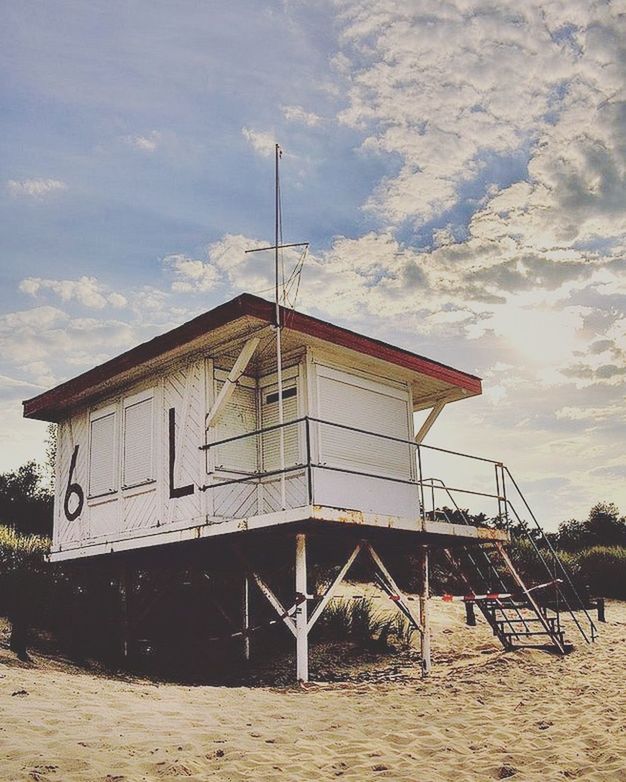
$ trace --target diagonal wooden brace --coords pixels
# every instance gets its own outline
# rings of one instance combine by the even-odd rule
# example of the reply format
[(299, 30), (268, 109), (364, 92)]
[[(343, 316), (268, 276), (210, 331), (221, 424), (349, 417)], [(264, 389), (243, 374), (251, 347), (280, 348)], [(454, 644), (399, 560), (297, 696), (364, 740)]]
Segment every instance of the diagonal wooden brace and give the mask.
[(289, 610), (286, 610), (281, 602), (261, 576), (253, 570), (250, 564), (239, 549), (235, 548), (236, 555), (244, 566), (249, 577), (253, 579), (259, 589), (294, 636), (296, 636), (296, 625), (291, 615), (297, 607), (298, 603), (294, 604)]
[(394, 600), (398, 603), (398, 607), (414, 627), (422, 634), (424, 631), (418, 618), (416, 618), (408, 605), (408, 602), (400, 589), (377, 553), (369, 542), (365, 541), (364, 545), (370, 556), (373, 562), (387, 582), (394, 596)]
[(334, 595), (338, 587), (343, 580), (346, 574), (358, 555), (362, 548), (363, 544), (359, 542), (344, 565), (342, 567), (335, 578), (326, 590), (323, 596), (310, 617), (307, 628), (309, 632), (317, 620), (321, 615), (328, 603)]
[(242, 348), (236, 361), (205, 419), (205, 429), (208, 430), (210, 426), (215, 425), (225, 408), (236, 387), (237, 382), (245, 370), (260, 341), (259, 337), (253, 337), (248, 339)]

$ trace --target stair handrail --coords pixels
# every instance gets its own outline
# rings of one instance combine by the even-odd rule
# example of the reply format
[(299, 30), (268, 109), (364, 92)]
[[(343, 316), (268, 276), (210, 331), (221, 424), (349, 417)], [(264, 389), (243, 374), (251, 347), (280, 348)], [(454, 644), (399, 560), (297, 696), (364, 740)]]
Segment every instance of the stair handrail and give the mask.
[[(452, 491), (442, 479), (434, 478), (421, 479), (421, 483), (430, 483), (432, 487), (436, 482), (446, 494), (466, 526), (474, 526), (467, 517), (464, 511), (458, 504), (452, 493)], [(482, 546), (477, 549), (480, 551), (485, 562), (503, 591), (507, 591), (507, 588), (500, 574)], [(470, 561), (475, 568), (483, 582), (486, 588), (490, 588), (490, 583), (476, 563), (470, 551), (468, 546), (463, 546)], [(525, 619), (519, 610), (516, 607), (515, 611), (519, 620), (523, 623), (525, 628), (528, 629)], [(441, 509), (449, 523), (452, 523), (445, 510)], [(509, 625), (513, 633), (517, 635), (510, 621)], [(482, 604), (479, 604), (481, 611), (483, 610)], [(435, 510), (433, 506), (433, 515)]]
[[(567, 569), (542, 528), (515, 479), (506, 465), (502, 465), (502, 469), (510, 479), (540, 535), (541, 540), (545, 543), (554, 560), (558, 565), (560, 570), (577, 601), (587, 620), (591, 631), (591, 641), (595, 640), (598, 633), (597, 628), (575, 586)], [(538, 548), (526, 522), (520, 516), (511, 500), (507, 498), (507, 504), (514, 514), (521, 527), (532, 544), (544, 565), (549, 571), (549, 567)], [(574, 613), (564, 592), (559, 590), (565, 602), (569, 612), (586, 641), (590, 641)]]
[[(562, 573), (566, 578), (568, 584), (579, 601), (583, 610), (586, 614), (591, 624), (595, 626), (591, 617), (588, 613), (580, 596), (577, 591), (575, 586), (568, 571), (558, 555), (537, 519), (515, 479), (506, 465), (502, 465), (523, 502), (527, 510), (537, 529), (538, 529), (550, 552), (558, 563)], [(510, 500), (507, 501), (511, 504)]]

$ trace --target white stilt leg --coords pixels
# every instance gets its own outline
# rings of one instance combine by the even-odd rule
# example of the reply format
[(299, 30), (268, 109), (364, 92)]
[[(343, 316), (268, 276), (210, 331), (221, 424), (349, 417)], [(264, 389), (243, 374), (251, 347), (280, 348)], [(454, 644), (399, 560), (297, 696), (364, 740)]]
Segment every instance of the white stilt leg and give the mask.
[[(308, 682), (308, 625), (307, 602), (305, 598), (297, 607), (295, 616), (296, 636), (297, 680), (301, 682)], [(296, 539), (295, 586), (296, 592), (300, 595), (307, 596), (306, 538), (305, 533), (297, 533)]]
[(430, 673), (431, 667), (430, 632), (429, 607), (429, 550), (427, 545), (423, 545), (421, 551), (421, 581), (420, 610), (420, 616), (422, 625), (421, 642), (422, 672), (424, 677)]
[(245, 575), (243, 583), (243, 598), (242, 602), (243, 614), (243, 626), (245, 633), (243, 641), (243, 654), (246, 661), (250, 661), (250, 639), (247, 633), (250, 626), (249, 609), (249, 577)]

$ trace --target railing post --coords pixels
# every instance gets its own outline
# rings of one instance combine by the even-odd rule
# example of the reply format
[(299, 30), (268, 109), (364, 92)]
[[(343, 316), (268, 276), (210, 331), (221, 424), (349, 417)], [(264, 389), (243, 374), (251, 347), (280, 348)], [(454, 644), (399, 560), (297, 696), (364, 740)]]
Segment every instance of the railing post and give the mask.
[(494, 464), (495, 479), (496, 485), (496, 491), (498, 507), (498, 521), (500, 526), (502, 526), (502, 503), (500, 482), (498, 469), (498, 465)]
[(507, 531), (510, 528), (508, 506), (508, 502), (506, 488), (506, 484), (504, 464), (500, 463), (499, 468), (500, 466), (502, 485), (502, 492), (504, 508), (505, 524)]
[(307, 485), (308, 493), (308, 504), (313, 505), (313, 493), (312, 470), (312, 457), (311, 448), (310, 425), (310, 420), (308, 416), (305, 416), (305, 430), (306, 452)]
[(416, 444), (417, 453), (418, 475), (419, 487), (419, 491), (421, 510), (422, 520), (425, 524), (426, 519), (425, 510), (425, 502), (423, 482), (423, 475), (421, 453), (421, 448), (420, 444)]

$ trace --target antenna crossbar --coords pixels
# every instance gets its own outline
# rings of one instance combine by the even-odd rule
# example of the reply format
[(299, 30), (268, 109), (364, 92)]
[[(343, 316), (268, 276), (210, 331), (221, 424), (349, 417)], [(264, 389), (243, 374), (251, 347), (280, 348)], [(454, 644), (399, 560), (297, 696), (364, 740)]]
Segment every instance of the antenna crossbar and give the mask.
[(287, 248), (294, 247), (298, 247), (309, 246), (309, 242), (304, 242), (300, 243), (296, 243), (280, 244), (258, 248), (250, 249), (245, 251), (245, 254), (269, 250), (274, 250)]

